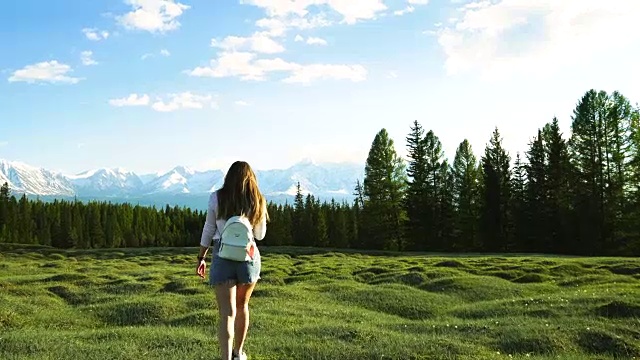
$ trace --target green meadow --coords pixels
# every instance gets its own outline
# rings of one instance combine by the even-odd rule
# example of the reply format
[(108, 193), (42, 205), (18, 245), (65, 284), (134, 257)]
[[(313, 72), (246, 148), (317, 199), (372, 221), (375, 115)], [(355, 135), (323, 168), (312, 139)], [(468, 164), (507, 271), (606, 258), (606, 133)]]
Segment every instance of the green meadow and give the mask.
[[(263, 276), (251, 301), (251, 324), (246, 349), (250, 359), (627, 359), (640, 358), (640, 260), (635, 258), (593, 258), (504, 255), (482, 255), (363, 253), (312, 249), (263, 247)], [(2, 246), (0, 250), (0, 359), (219, 359), (215, 328), (218, 317), (212, 289), (195, 274), (196, 248), (157, 249), (69, 250)]]

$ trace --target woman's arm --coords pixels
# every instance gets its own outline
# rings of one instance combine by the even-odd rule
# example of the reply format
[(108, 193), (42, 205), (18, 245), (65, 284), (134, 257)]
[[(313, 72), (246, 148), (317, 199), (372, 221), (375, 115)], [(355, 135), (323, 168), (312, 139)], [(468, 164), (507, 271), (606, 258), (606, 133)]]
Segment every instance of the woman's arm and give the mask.
[(200, 244), (200, 248), (199, 257), (203, 257), (206, 256), (207, 251), (211, 243), (216, 230), (216, 223), (217, 197), (215, 192), (210, 196), (206, 218), (202, 233)]
[(267, 223), (266, 225), (267, 210), (266, 201), (265, 204), (263, 208), (263, 215), (260, 222), (255, 226), (254, 226), (253, 230), (254, 238), (257, 240), (263, 240), (266, 235), (266, 231)]

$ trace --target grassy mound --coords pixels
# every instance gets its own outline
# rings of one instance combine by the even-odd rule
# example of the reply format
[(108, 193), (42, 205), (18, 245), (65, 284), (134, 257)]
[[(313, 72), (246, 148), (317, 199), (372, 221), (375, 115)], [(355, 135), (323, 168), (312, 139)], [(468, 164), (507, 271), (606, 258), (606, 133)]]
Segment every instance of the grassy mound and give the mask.
[[(246, 349), (252, 359), (582, 359), (640, 358), (640, 270), (639, 259), (524, 256), (482, 256), (408, 255), (379, 252), (364, 253), (288, 248), (264, 248), (261, 279), (251, 302), (251, 324)], [(193, 257), (197, 249), (62, 250), (43, 247), (0, 247), (0, 301), (0, 359), (137, 359), (141, 358), (188, 359), (208, 358), (218, 353), (216, 334), (218, 314), (213, 288), (194, 274)]]

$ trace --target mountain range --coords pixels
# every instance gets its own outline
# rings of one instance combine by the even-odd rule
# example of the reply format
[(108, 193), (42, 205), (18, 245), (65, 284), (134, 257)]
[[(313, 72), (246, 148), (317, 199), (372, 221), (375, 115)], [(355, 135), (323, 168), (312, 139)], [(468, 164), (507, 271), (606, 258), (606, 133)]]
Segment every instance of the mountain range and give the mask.
[[(86, 171), (71, 176), (16, 161), (0, 160), (0, 184), (7, 182), (13, 193), (49, 198), (78, 198), (82, 200), (107, 200), (115, 202), (127, 202), (162, 206), (166, 204), (192, 207), (199, 209), (206, 208), (206, 199), (210, 192), (222, 186), (224, 179), (224, 171), (216, 169), (199, 171), (183, 166), (178, 166), (165, 173), (147, 174), (137, 174), (121, 168), (102, 168)], [(304, 160), (286, 169), (255, 170), (261, 190), (268, 200), (278, 203), (291, 202), (296, 192), (296, 187), (299, 182), (303, 194), (312, 194), (321, 200), (350, 200), (357, 180), (364, 179), (364, 165), (353, 163), (317, 163), (310, 160)]]

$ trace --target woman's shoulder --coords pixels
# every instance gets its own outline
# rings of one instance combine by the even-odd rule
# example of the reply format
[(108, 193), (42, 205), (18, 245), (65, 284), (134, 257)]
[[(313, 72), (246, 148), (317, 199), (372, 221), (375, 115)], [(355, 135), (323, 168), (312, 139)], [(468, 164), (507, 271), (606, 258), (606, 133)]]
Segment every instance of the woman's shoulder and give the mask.
[(208, 204), (209, 208), (217, 208), (218, 204), (218, 195), (217, 197), (218, 190), (217, 190), (210, 193), (209, 200)]

